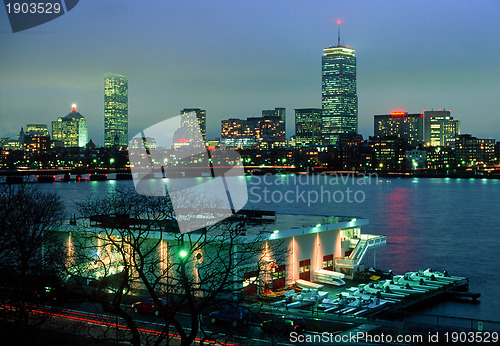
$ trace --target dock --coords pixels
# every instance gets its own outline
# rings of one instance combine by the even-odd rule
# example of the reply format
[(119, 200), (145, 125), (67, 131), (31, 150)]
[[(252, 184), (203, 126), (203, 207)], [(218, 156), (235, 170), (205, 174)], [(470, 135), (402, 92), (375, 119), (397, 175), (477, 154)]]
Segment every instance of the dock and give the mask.
[(477, 300), (481, 295), (481, 293), (470, 292), (466, 291), (459, 291), (451, 290), (447, 292), (446, 291), (446, 295), (450, 297), (465, 298), (470, 298), (474, 301), (472, 302), (477, 302)]

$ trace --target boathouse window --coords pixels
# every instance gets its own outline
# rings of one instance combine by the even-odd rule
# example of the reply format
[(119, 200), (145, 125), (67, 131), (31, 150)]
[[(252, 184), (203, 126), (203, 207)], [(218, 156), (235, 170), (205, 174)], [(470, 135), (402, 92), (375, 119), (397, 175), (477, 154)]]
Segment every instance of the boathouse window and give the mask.
[(333, 254), (329, 254), (331, 255), (327, 255), (323, 256), (323, 269), (328, 270), (332, 270), (333, 272)]
[(299, 279), (310, 281), (310, 259), (305, 260), (299, 261)]

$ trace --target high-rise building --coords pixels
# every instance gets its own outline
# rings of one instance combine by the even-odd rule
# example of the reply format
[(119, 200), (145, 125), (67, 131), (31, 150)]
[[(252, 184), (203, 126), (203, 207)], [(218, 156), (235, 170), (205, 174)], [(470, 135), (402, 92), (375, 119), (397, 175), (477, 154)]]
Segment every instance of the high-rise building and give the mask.
[(88, 141), (88, 132), (85, 118), (80, 113), (76, 111), (76, 105), (72, 105), (72, 111), (63, 117), (59, 117), (57, 120), (52, 122), (52, 140), (62, 141), (64, 147), (85, 147)]
[(41, 132), (43, 136), (49, 136), (48, 126), (45, 124), (27, 124), (26, 133), (27, 134), (29, 134), (35, 132)]
[(423, 114), (409, 114), (403, 111), (395, 111), (390, 114), (382, 115), (374, 115), (374, 137), (381, 137), (394, 136), (406, 140), (410, 146), (417, 146), (423, 142)]
[(127, 147), (128, 143), (128, 78), (124, 76), (112, 73), (106, 73), (104, 83), (104, 125), (105, 131), (104, 135), (105, 143), (105, 147), (119, 146), (123, 147)]
[(194, 126), (185, 115), (189, 113), (194, 112), (198, 121), (199, 128), (203, 137), (202, 140), (204, 144), (206, 141), (206, 110), (203, 110), (199, 108), (187, 108), (180, 111), (181, 119), (181, 126), (183, 127), (187, 127), (189, 128)]
[(234, 118), (221, 121), (221, 143), (225, 145), (227, 148), (238, 149), (242, 149), (257, 148), (261, 141), (260, 135), (262, 118), (258, 117), (252, 117), (254, 118), (240, 119), (236, 119)]
[(460, 134), (460, 123), (458, 120), (454, 120), (450, 110), (443, 110), (435, 111), (424, 111), (423, 115), (424, 117), (424, 142), (431, 146), (449, 146), (453, 147), (455, 138)]
[(458, 164), (470, 165), (490, 163), (493, 159), (495, 154), (495, 139), (482, 139), (474, 137), (469, 134), (465, 134), (463, 135), (458, 135), (455, 140), (455, 153)]
[(43, 153), (47, 152), (50, 148), (50, 136), (45, 134), (41, 131), (31, 131), (26, 134), (24, 139), (23, 148), (25, 152), (34, 153)]
[(268, 149), (266, 148), (284, 147), (287, 145), (286, 134), (286, 108), (276, 108), (273, 110), (262, 110), (261, 135), (263, 148)]
[(327, 145), (337, 145), (339, 135), (344, 133), (351, 134), (357, 134), (358, 128), (358, 103), (356, 83), (356, 62), (355, 51), (348, 46), (340, 45), (340, 34), (337, 46), (325, 48), (322, 59), (322, 131), (323, 143)]
[(320, 145), (322, 142), (322, 135), (321, 131), (322, 119), (322, 110), (317, 108), (303, 108), (301, 109), (295, 109), (295, 145), (298, 147), (303, 147), (313, 145)]

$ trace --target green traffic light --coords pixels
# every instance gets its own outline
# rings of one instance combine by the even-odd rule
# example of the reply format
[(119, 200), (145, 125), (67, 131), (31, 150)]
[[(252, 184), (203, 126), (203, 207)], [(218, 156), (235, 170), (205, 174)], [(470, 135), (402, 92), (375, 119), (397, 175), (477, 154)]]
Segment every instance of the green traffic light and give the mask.
[(179, 254), (181, 258), (185, 258), (187, 256), (187, 252), (185, 250), (181, 250)]

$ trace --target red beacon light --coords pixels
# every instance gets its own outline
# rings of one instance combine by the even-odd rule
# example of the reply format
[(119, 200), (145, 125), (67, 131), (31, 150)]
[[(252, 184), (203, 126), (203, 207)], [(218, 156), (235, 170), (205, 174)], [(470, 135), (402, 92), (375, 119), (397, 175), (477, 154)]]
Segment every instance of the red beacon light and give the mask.
[(406, 114), (406, 112), (404, 111), (395, 111), (391, 112), (391, 115), (394, 116), (405, 116)]

